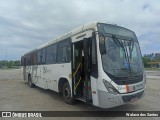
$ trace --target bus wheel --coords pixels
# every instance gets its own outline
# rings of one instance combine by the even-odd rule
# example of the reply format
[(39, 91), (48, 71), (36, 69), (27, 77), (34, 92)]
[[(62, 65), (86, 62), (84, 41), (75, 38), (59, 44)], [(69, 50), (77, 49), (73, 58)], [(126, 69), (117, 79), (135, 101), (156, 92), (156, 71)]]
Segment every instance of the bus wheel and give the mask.
[(31, 77), (30, 75), (28, 78), (28, 84), (32, 89), (34, 87), (34, 83), (33, 85)]
[(67, 104), (74, 104), (75, 103), (75, 99), (71, 97), (71, 90), (68, 82), (66, 82), (63, 84), (63, 88), (62, 93), (63, 98)]

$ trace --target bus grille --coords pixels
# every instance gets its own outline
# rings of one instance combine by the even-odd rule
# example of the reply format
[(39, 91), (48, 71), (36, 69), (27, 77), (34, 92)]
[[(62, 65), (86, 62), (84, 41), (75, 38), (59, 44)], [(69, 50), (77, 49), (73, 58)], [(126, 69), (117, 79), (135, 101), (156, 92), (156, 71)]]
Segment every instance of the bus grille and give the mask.
[(143, 96), (144, 92), (143, 90), (142, 92), (138, 93), (132, 95), (122, 96), (123, 102), (126, 103), (131, 102), (137, 99), (139, 99)]

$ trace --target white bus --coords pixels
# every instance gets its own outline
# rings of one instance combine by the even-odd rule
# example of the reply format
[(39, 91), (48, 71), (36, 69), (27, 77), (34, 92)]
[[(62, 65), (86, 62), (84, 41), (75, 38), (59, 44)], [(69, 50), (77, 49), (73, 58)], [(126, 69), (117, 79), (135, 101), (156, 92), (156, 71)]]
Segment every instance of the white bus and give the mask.
[(29, 87), (37, 86), (45, 89), (49, 89), (61, 93), (66, 103), (73, 104), (76, 100), (80, 100), (99, 107), (104, 108), (109, 108), (117, 106), (136, 101), (143, 97), (145, 92), (145, 87), (146, 81), (143, 64), (140, 48), (137, 38), (134, 32), (128, 29), (116, 25), (94, 22), (82, 26), (78, 28), (73, 30), (68, 33), (48, 42), (45, 44), (23, 55), (21, 59), (23, 70), (24, 80), (28, 81)]

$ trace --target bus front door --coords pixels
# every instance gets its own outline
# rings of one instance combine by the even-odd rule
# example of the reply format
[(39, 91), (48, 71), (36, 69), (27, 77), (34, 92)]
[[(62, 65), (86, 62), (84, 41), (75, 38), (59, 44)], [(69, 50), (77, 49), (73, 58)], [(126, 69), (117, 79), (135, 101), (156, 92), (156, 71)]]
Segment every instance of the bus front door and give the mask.
[(90, 67), (91, 51), (91, 39), (87, 38), (89, 39), (84, 39), (81, 41), (76, 42), (73, 44), (72, 51), (73, 49), (72, 56), (72, 73), (73, 85), (72, 84), (73, 91), (73, 95), (78, 99), (87, 102), (91, 102), (92, 100), (91, 92), (90, 71)]
[(91, 68), (91, 38), (85, 38), (83, 41), (84, 55), (84, 60), (83, 64), (84, 68), (83, 66), (84, 78), (85, 83), (84, 88), (85, 92), (86, 96), (85, 94), (86, 98), (86, 102), (90, 103), (92, 102), (92, 98), (91, 94), (92, 96), (91, 91), (91, 79), (90, 75), (92, 74), (90, 74)]

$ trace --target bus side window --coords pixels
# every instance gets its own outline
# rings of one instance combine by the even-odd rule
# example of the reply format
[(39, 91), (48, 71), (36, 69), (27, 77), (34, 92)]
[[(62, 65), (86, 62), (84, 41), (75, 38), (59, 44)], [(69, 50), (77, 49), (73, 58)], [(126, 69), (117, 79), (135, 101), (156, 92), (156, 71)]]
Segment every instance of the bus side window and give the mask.
[(66, 63), (70, 62), (71, 58), (71, 46), (70, 39), (68, 39), (63, 41), (62, 41), (58, 43), (58, 57), (57, 62), (60, 63)]
[(42, 64), (41, 63), (42, 58), (41, 54), (41, 50), (39, 50), (38, 53), (38, 65)]
[(56, 62), (56, 58), (57, 54), (56, 56), (57, 48), (57, 44), (53, 44), (53, 45), (47, 47), (46, 58), (46, 64), (55, 64)]
[(62, 62), (66, 62), (67, 60), (67, 47), (65, 46), (63, 47), (62, 48)]
[(31, 65), (31, 55), (28, 55), (27, 58), (27, 64), (25, 65), (29, 65), (27, 66)]
[(44, 48), (42, 49), (41, 58), (42, 56), (41, 60), (41, 64), (45, 64), (46, 62), (46, 48)]
[(34, 65), (37, 65), (38, 63), (37, 52), (35, 52), (34, 55)]
[(24, 66), (24, 57), (25, 56), (21, 57), (21, 66)]
[(71, 60), (71, 43), (68, 47), (67, 45), (67, 61), (70, 62)]
[(26, 66), (26, 58), (24, 58), (24, 66)]
[(24, 56), (23, 58), (22, 56), (21, 65), (21, 66), (25, 66), (26, 68), (26, 56)]

